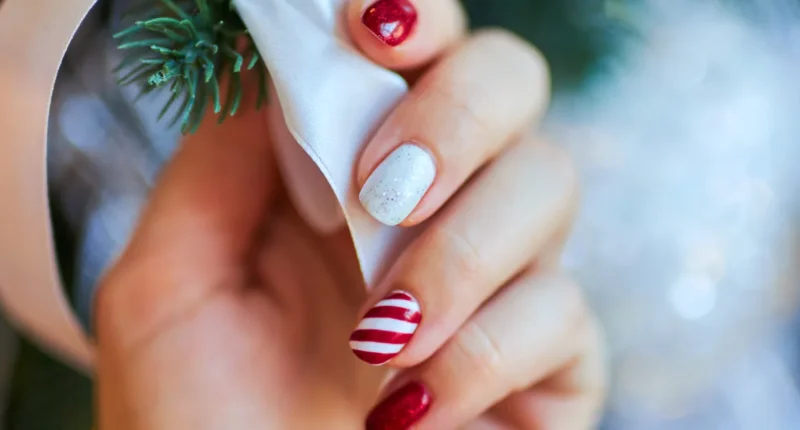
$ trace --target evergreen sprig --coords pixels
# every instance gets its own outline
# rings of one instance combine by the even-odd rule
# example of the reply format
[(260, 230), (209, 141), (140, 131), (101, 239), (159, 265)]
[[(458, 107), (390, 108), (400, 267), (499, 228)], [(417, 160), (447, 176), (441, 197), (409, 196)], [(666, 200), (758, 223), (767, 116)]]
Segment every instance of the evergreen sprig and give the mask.
[[(126, 73), (118, 80), (121, 85), (137, 84), (143, 87), (140, 97), (153, 93), (158, 88), (169, 87), (172, 95), (157, 117), (161, 120), (179, 100), (181, 108), (174, 114), (172, 125), (180, 121), (182, 133), (193, 133), (200, 126), (210, 102), (220, 123), (237, 112), (240, 107), (243, 93), (241, 75), (244, 70), (254, 69), (260, 78), (256, 108), (260, 108), (266, 98), (266, 68), (247, 29), (235, 10), (231, 0), (150, 0), (131, 14), (140, 17), (131, 26), (115, 34), (119, 49), (128, 51), (116, 71)], [(220, 83), (226, 72), (228, 81), (227, 96), (222, 101)]]

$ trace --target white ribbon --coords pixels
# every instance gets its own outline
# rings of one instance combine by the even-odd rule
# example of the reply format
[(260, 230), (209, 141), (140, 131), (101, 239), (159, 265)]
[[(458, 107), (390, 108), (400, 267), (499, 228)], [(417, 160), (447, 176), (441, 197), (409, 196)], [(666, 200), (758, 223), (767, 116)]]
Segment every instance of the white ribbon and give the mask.
[(346, 0), (235, 0), (237, 10), (250, 31), (268, 67), (281, 108), (276, 115), (271, 115), (276, 150), (289, 191), (299, 211), (309, 224), (322, 232), (329, 232), (342, 226), (345, 221), (353, 238), (365, 281), (369, 287), (376, 281), (401, 244), (412, 232), (383, 226), (366, 213), (358, 202), (354, 171), (360, 152), (372, 133), (391, 109), (407, 91), (407, 85), (400, 76), (376, 65), (368, 60), (351, 45), (346, 29)]

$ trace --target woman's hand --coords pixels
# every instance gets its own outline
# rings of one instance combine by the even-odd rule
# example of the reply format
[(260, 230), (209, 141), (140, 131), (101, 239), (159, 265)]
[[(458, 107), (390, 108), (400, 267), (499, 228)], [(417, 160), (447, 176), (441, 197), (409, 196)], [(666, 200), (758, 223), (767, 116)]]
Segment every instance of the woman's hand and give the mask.
[[(355, 0), (350, 10), (351, 33), (364, 53), (378, 63), (404, 72), (413, 83), (412, 89), (368, 143), (355, 173), (364, 206), (380, 221), (408, 226), (427, 221), (424, 232), (408, 246), (381, 284), (367, 297), (347, 232), (319, 238), (306, 227), (286, 202), (276, 173), (263, 115), (248, 112), (221, 125), (207, 124), (184, 145), (163, 176), (130, 246), (107, 277), (96, 302), (100, 429), (356, 429), (407, 429), (501, 428), (585, 430), (593, 426), (604, 396), (604, 373), (599, 332), (579, 289), (558, 267), (559, 251), (568, 233), (576, 201), (576, 181), (569, 159), (558, 149), (537, 138), (534, 125), (548, 104), (549, 84), (545, 62), (531, 46), (506, 33), (494, 30), (466, 37), (463, 14), (456, 0), (383, 0), (373, 4)], [(364, 365), (348, 349), (347, 337), (357, 357), (382, 367)], [(388, 368), (401, 370), (385, 385)]]
[[(580, 288), (558, 269), (559, 253), (571, 225), (577, 197), (576, 180), (569, 159), (558, 149), (537, 138), (534, 127), (549, 102), (549, 78), (545, 61), (533, 47), (503, 31), (486, 31), (464, 38), (461, 12), (455, 1), (416, 0), (418, 28), (399, 43), (404, 34), (392, 34), (388, 44), (381, 25), (355, 26), (364, 9), (353, 7), (350, 24), (363, 51), (380, 63), (401, 70), (431, 64), (367, 146), (358, 169), (362, 203), (381, 222), (409, 226), (432, 218), (423, 234), (407, 248), (365, 306), (366, 320), (352, 336), (352, 347), (366, 362), (379, 363), (390, 360), (390, 365), (405, 369), (386, 391), (388, 398), (370, 415), (368, 429), (402, 429), (413, 423), (420, 429), (446, 429), (462, 427), (487, 411), (483, 424), (528, 429), (586, 429), (594, 424), (605, 392), (599, 330), (583, 300)], [(406, 0), (382, 0), (366, 12), (378, 16), (411, 16), (412, 5)], [(420, 312), (398, 314), (397, 307), (408, 305), (382, 301), (399, 291), (411, 297)], [(406, 317), (412, 324), (398, 325), (386, 317)]]

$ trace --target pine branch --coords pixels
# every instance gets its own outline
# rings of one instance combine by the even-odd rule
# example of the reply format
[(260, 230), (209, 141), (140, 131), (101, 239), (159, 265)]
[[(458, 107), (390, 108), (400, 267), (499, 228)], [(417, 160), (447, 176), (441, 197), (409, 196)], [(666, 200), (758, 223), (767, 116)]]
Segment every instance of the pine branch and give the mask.
[[(156, 89), (167, 86), (173, 94), (158, 115), (160, 119), (167, 115), (174, 106), (179, 106), (172, 119), (172, 125), (179, 122), (184, 133), (194, 133), (205, 116), (207, 107), (211, 105), (220, 123), (240, 110), (242, 96), (241, 73), (255, 68), (259, 82), (256, 109), (260, 108), (267, 96), (266, 70), (253, 41), (230, 0), (151, 0), (151, 4), (130, 13), (132, 19), (141, 18), (115, 35), (119, 49), (125, 52), (123, 62), (114, 70), (121, 74), (119, 85), (139, 85), (142, 89), (140, 97), (154, 93)], [(227, 74), (227, 96), (221, 97), (220, 84)]]

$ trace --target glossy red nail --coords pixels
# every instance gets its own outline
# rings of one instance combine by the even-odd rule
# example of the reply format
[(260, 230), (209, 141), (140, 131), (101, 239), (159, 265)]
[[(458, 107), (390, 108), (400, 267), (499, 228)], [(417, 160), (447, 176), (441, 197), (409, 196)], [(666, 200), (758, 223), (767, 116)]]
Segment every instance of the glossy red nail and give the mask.
[(377, 303), (367, 312), (351, 335), (349, 343), (355, 355), (367, 363), (373, 365), (383, 365), (399, 354), (412, 337), (416, 330), (422, 318), (420, 307), (416, 299), (408, 293), (401, 291), (394, 291)]
[(392, 394), (372, 410), (366, 421), (366, 430), (405, 430), (417, 422), (428, 412), (433, 399), (426, 387), (419, 383), (413, 382), (404, 386)]
[(367, 8), (362, 18), (362, 23), (377, 37), (383, 42), (388, 45), (394, 47), (406, 40), (413, 30), (417, 21), (417, 12), (412, 3), (408, 0), (379, 0)]

